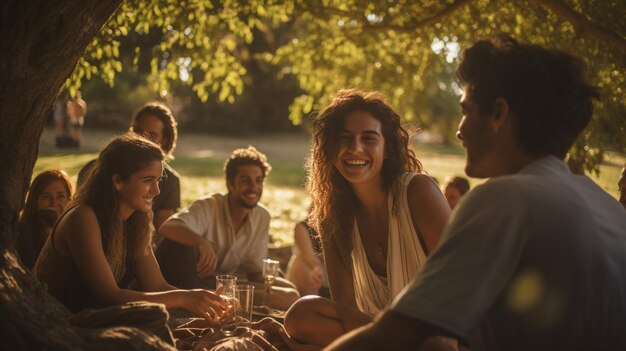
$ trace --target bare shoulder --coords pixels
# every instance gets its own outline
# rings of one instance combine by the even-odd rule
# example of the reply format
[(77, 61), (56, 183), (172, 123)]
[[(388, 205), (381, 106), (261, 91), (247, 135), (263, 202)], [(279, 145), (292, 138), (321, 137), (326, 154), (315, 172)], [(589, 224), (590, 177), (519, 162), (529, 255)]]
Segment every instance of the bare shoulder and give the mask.
[(95, 223), (97, 225), (98, 221), (96, 215), (94, 211), (91, 207), (84, 205), (79, 205), (69, 210), (62, 220), (73, 225), (79, 225), (91, 224)]
[(59, 223), (58, 228), (59, 235), (62, 236), (65, 240), (79, 236), (85, 236), (94, 233), (100, 234), (100, 228), (99, 230), (98, 220), (94, 211), (90, 206), (80, 205), (69, 210)]
[(441, 195), (441, 191), (433, 179), (429, 176), (425, 174), (416, 174), (411, 180), (408, 186), (407, 191), (409, 196), (409, 200), (416, 197), (425, 196), (429, 197), (432, 196), (437, 196)]

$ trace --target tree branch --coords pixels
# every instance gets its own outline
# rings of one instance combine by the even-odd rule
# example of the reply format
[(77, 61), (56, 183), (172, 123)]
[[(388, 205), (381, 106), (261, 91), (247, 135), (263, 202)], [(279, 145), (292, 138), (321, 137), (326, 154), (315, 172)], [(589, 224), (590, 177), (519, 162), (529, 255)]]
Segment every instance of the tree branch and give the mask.
[(626, 57), (626, 39), (615, 32), (601, 25), (594, 23), (582, 14), (573, 10), (560, 0), (528, 0), (536, 3), (552, 12), (558, 17), (568, 22), (572, 25), (577, 36), (581, 38), (594, 38), (603, 41), (617, 49), (622, 56)]
[(424, 27), (432, 25), (456, 11), (463, 6), (472, 1), (473, 0), (458, 0), (449, 5), (439, 12), (432, 16), (427, 18), (416, 21), (413, 21), (403, 25), (385, 24), (364, 24), (363, 30), (371, 32), (393, 30), (399, 32), (412, 32)]

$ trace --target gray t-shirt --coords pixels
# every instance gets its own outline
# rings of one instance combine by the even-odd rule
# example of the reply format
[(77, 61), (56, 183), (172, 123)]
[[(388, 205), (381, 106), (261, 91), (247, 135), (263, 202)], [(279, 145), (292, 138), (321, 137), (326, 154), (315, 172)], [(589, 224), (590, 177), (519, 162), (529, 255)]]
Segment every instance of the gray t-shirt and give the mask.
[(573, 175), (562, 161), (550, 156), (531, 163), (516, 175), (495, 178), (476, 188), (465, 197), (454, 212), (442, 238), (442, 243), (429, 259), (421, 273), (394, 301), (392, 310), (439, 327), (461, 338), (469, 338), (472, 350), (626, 350), (626, 213), (619, 203), (585, 176)]

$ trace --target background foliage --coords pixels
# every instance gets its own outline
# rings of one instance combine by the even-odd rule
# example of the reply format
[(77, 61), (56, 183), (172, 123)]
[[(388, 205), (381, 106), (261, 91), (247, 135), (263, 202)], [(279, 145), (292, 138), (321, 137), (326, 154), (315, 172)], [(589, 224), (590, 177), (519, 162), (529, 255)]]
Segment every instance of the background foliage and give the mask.
[[(117, 84), (113, 93), (103, 93), (102, 83), (85, 86), (84, 96), (95, 98), (91, 116), (101, 114), (109, 124), (111, 116), (127, 123), (131, 111), (150, 98), (161, 98), (172, 106), (184, 129), (246, 133), (271, 130), (289, 130), (306, 121), (310, 113), (323, 108), (339, 88), (356, 87), (382, 91), (411, 125), (441, 134), (446, 142), (451, 143), (458, 119), (457, 101), (460, 90), (453, 77), (458, 52), (480, 38), (505, 31), (520, 40), (569, 51), (584, 58), (588, 65), (590, 76), (604, 93), (590, 127), (572, 149), (570, 166), (575, 170), (597, 171), (606, 149), (624, 153), (626, 102), (625, 85), (626, 57), (626, 6), (623, 1), (551, 0), (450, 0), (446, 1), (414, 0), (365, 1), (361, 0), (278, 1), (264, 0), (183, 1), (165, 0), (151, 1), (129, 0), (124, 3), (89, 47), (66, 85), (72, 95), (83, 81), (97, 75), (107, 85)], [(106, 103), (99, 102), (95, 96), (107, 96)]]

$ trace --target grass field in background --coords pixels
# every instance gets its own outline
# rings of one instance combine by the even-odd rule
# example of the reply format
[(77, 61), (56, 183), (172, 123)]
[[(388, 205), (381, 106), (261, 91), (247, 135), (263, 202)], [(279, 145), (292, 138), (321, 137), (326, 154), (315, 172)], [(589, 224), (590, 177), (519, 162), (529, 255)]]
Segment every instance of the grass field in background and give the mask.
[[(181, 176), (181, 202), (185, 207), (199, 197), (217, 192), (225, 193), (226, 189), (223, 168), (224, 160), (233, 149), (251, 144), (266, 154), (273, 168), (267, 180), (261, 202), (267, 206), (272, 214), (271, 228), (272, 240), (278, 246), (291, 245), (293, 241), (293, 225), (304, 218), (309, 200), (304, 188), (305, 175), (304, 164), (308, 148), (308, 137), (296, 135), (261, 136), (252, 138), (229, 138), (220, 136), (194, 135), (180, 136), (174, 160), (170, 163)], [(46, 169), (57, 168), (66, 170), (75, 183), (77, 173), (84, 164), (97, 157), (97, 150), (106, 144), (114, 134), (110, 132), (87, 132), (85, 136), (86, 145), (78, 150), (58, 150), (46, 141), (52, 138), (51, 131), (45, 131), (40, 147), (40, 154), (35, 167), (34, 174)], [(463, 175), (465, 158), (463, 149), (459, 147), (444, 147), (424, 145), (416, 145), (415, 151), (426, 172), (437, 179), (441, 184), (448, 175)], [(609, 154), (606, 161), (601, 167), (600, 177), (591, 176), (594, 180), (614, 197), (618, 197), (617, 184), (620, 170), (626, 159), (623, 155)], [(478, 179), (469, 179), (473, 186), (483, 182)]]

